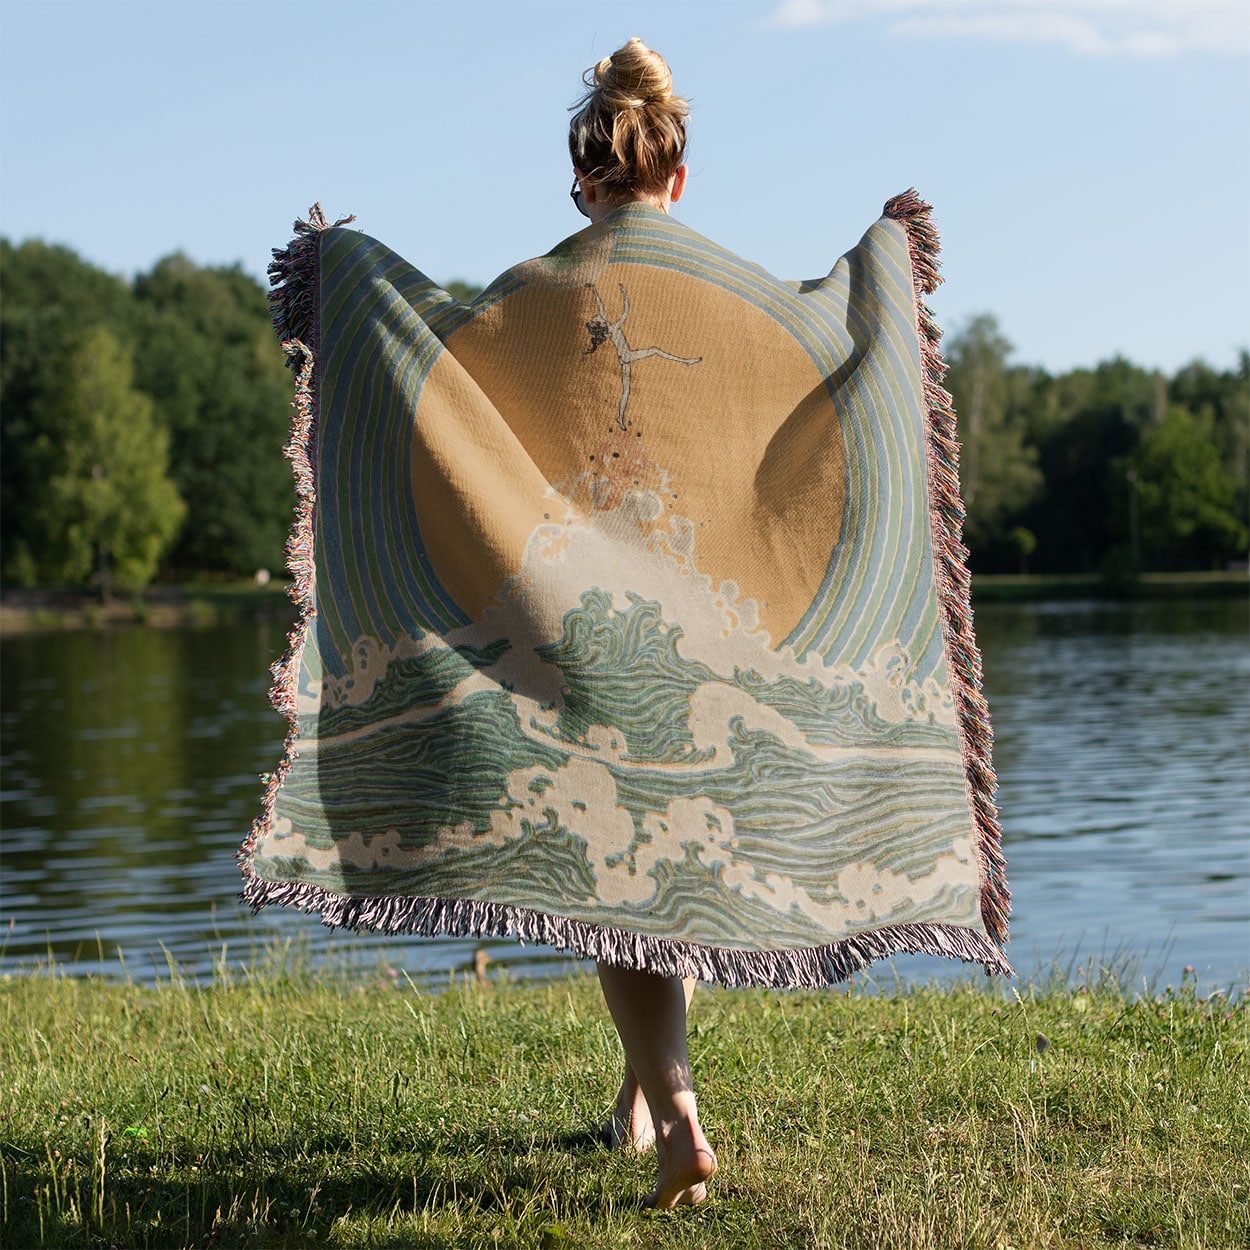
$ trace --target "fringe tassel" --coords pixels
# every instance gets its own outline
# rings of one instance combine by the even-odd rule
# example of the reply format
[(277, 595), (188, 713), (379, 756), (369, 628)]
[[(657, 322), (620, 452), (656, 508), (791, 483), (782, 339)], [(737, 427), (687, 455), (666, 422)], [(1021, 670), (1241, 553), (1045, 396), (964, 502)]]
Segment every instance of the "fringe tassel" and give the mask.
[[(237, 856), (245, 877), (245, 895), (254, 878), (252, 860), (256, 843), (272, 819), (276, 797), (297, 756), (297, 689), (305, 634), (316, 613), (314, 587), (314, 535), (316, 492), (313, 465), (318, 408), (314, 377), (316, 353), (319, 347), (319, 234), (329, 226), (319, 203), (309, 209), (309, 219), (294, 222), (295, 237), (286, 249), (275, 249), (268, 270), (272, 288), (268, 297), (274, 324), (290, 367), (297, 370), (291, 432), (282, 454), (291, 462), (297, 500), (293, 525), (285, 546), (286, 563), (292, 579), (287, 593), (299, 609), (283, 657), (271, 666), (270, 703), (288, 720), (282, 757), (274, 772), (261, 777), (264, 788), (261, 810)], [(350, 215), (332, 224), (339, 227), (356, 219)]]
[[(308, 220), (297, 219), (293, 225), (294, 237), (285, 249), (272, 249), (273, 259), (267, 270), (271, 285), (268, 300), (275, 331), (280, 342), (297, 341), (308, 344), (315, 353), (320, 342), (319, 293), (319, 236), (329, 225), (319, 203), (310, 207)], [(345, 225), (356, 219), (353, 215), (335, 220), (333, 227)], [(288, 367), (298, 368), (297, 360), (288, 352)]]
[(246, 882), (242, 898), (255, 909), (274, 903), (318, 913), (326, 926), (352, 929), (364, 928), (388, 933), (509, 938), (548, 946), (582, 957), (668, 976), (688, 976), (733, 987), (818, 988), (841, 981), (878, 959), (900, 953), (929, 954), (983, 964), (986, 974), (1013, 975), (1010, 965), (992, 941), (964, 926), (919, 924), (888, 926), (815, 948), (766, 951), (735, 950), (649, 936), (501, 904), (425, 897), (349, 898), (305, 882), (275, 883), (250, 875)]
[(1010, 902), (995, 794), (997, 784), (991, 761), (992, 731), (987, 704), (983, 696), (981, 657), (974, 637), (967, 550), (961, 540), (965, 511), (959, 488), (959, 447), (952, 397), (941, 385), (946, 369), (940, 350), (941, 332), (922, 296), (932, 293), (943, 280), (938, 272), (940, 241), (930, 218), (932, 209), (912, 188), (887, 202), (883, 212), (906, 229), (913, 276), (917, 329), (921, 351), (924, 393), (928, 416), (928, 453), (930, 513), (944, 632), (959, 723), (966, 780), (976, 830), (981, 882), (981, 914), (987, 931), (1000, 944), (1007, 942)]

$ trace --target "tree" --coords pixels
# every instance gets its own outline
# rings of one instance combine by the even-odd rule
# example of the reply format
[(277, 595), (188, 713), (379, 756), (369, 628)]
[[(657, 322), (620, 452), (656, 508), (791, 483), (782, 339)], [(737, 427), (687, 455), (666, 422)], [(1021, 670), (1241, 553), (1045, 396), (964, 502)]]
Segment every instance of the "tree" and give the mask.
[(1151, 421), (1161, 418), (1166, 396), (1163, 377), (1118, 358), (1099, 364), (1094, 370), (1080, 369), (1040, 383), (1030, 418), (1031, 435), (1036, 438), (1045, 487), (1020, 521), (1038, 537), (1038, 564), (1053, 572), (1092, 572), (1108, 568), (1108, 561), (1122, 568), (1131, 565), (1131, 495), (1126, 475), (1128, 459)]
[(0, 566), (6, 579), (29, 585), (36, 576), (32, 564), (32, 542), (39, 546), (39, 538), (27, 532), (44, 487), (40, 471), (31, 460), (40, 432), (35, 410), (39, 396), (55, 383), (55, 377), (73, 343), (94, 326), (106, 326), (122, 341), (128, 341), (133, 313), (133, 301), (127, 283), (88, 264), (69, 249), (32, 240), (15, 247), (7, 240), (0, 239), (0, 397)]
[(293, 499), (290, 470), (280, 454), (289, 432), (292, 384), (271, 327), (265, 294), (257, 282), (238, 268), (200, 268), (180, 254), (164, 259), (134, 283), (140, 333), (136, 351), (137, 382), (155, 401), (158, 417), (171, 433), (171, 474), (188, 506), (188, 521), (172, 554), (172, 563), (187, 569), (244, 572), (281, 566), (283, 546), (290, 525)]
[(463, 303), (470, 303), (483, 289), (480, 285), (470, 283), (462, 279), (453, 279), (445, 284), (444, 289)]
[(1170, 401), (1182, 405), (1202, 420), (1210, 422), (1211, 436), (1219, 450), (1222, 460), (1236, 481), (1237, 497), (1233, 510), (1243, 524), (1250, 522), (1250, 351), (1242, 349), (1235, 370), (1217, 371), (1201, 361), (1195, 361), (1181, 369), (1171, 381), (1168, 391)]
[(967, 510), (965, 536), (973, 550), (999, 545), (1006, 520), (1019, 514), (1043, 485), (1035, 448), (1027, 443), (1023, 410), (1030, 392), (1027, 370), (1010, 369), (1006, 362), (1013, 349), (991, 315), (978, 316), (950, 341), (947, 351), (949, 367), (945, 383), (954, 398), (961, 444), (960, 465), (961, 491)]
[(97, 326), (68, 348), (33, 405), (37, 435), (30, 454), (42, 484), (26, 531), (30, 565), (40, 580), (83, 585), (96, 578), (105, 601), (114, 587), (141, 590), (153, 577), (161, 557), (178, 530), (186, 510), (167, 474), (169, 435), (154, 422), (152, 401), (133, 387), (133, 361), (111, 332)]
[(1027, 575), (1029, 558), (1037, 548), (1037, 541), (1035, 535), (1029, 530), (1022, 526), (1016, 526), (1011, 529), (1006, 536), (1008, 545), (1016, 552), (1019, 560), (1019, 570), (1022, 575)]
[(1243, 552), (1248, 531), (1235, 510), (1238, 481), (1214, 440), (1211, 417), (1197, 416), (1177, 404), (1169, 407), (1163, 420), (1147, 431), (1133, 458), (1139, 502), (1142, 545), (1160, 561), (1178, 567), (1217, 566), (1230, 556)]

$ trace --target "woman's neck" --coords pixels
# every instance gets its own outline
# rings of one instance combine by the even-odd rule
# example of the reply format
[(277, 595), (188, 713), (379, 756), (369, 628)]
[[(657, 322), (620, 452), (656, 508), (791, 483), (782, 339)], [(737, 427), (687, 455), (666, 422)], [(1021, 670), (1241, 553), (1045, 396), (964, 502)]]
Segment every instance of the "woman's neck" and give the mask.
[(662, 194), (625, 196), (611, 199), (597, 198), (594, 202), (587, 205), (589, 217), (592, 223), (596, 223), (617, 210), (629, 204), (647, 204), (667, 214), (671, 201), (667, 193)]

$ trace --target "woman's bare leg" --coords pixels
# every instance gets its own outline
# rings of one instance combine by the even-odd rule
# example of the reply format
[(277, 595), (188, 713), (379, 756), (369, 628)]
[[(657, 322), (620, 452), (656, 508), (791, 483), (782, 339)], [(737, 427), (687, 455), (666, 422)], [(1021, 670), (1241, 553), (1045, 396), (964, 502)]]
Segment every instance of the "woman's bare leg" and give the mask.
[[(632, 1065), (626, 1056), (624, 1077), (611, 1114), (602, 1131), (606, 1143), (611, 1147), (644, 1152), (655, 1144), (655, 1131), (650, 1111)], [(686, 1009), (688, 1010), (697, 982), (695, 978), (683, 978), (683, 987)]]
[(686, 1041), (687, 990), (681, 979), (634, 971), (600, 963), (598, 969), (601, 985), (629, 1063), (650, 1110), (659, 1166), (658, 1186), (646, 1198), (647, 1205), (663, 1208), (700, 1203), (706, 1196), (706, 1182), (716, 1170), (716, 1159), (700, 1127), (690, 1071)]
[(651, 1114), (632, 1066), (627, 1059), (622, 1083), (609, 1117), (601, 1132), (604, 1141), (612, 1148), (644, 1152), (654, 1145), (655, 1135)]

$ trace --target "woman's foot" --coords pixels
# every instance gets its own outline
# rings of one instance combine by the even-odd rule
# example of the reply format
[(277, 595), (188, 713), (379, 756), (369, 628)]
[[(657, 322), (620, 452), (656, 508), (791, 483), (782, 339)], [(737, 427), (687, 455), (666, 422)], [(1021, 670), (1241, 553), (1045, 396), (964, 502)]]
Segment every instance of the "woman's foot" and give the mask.
[(614, 1107), (601, 1132), (605, 1144), (612, 1149), (632, 1150), (641, 1153), (651, 1148), (655, 1142), (655, 1131), (650, 1111), (645, 1098), (631, 1070), (627, 1074), (618, 1093)]
[(643, 1200), (646, 1206), (667, 1210), (679, 1205), (696, 1205), (706, 1198), (706, 1181), (716, 1172), (717, 1160), (700, 1128), (686, 1042), (686, 1015), (695, 981), (622, 968), (600, 961), (598, 971), (605, 999), (622, 1043), (627, 1063), (625, 1082), (618, 1100), (619, 1123), (628, 1125), (626, 1136), (644, 1123), (641, 1110), (635, 1118), (636, 1090), (640, 1085), (654, 1130), (659, 1172), (656, 1188)]
[(644, 1200), (644, 1206), (660, 1209), (697, 1205), (706, 1199), (706, 1183), (717, 1170), (717, 1160), (696, 1119), (679, 1121), (660, 1133), (655, 1140), (660, 1168), (657, 1186)]

